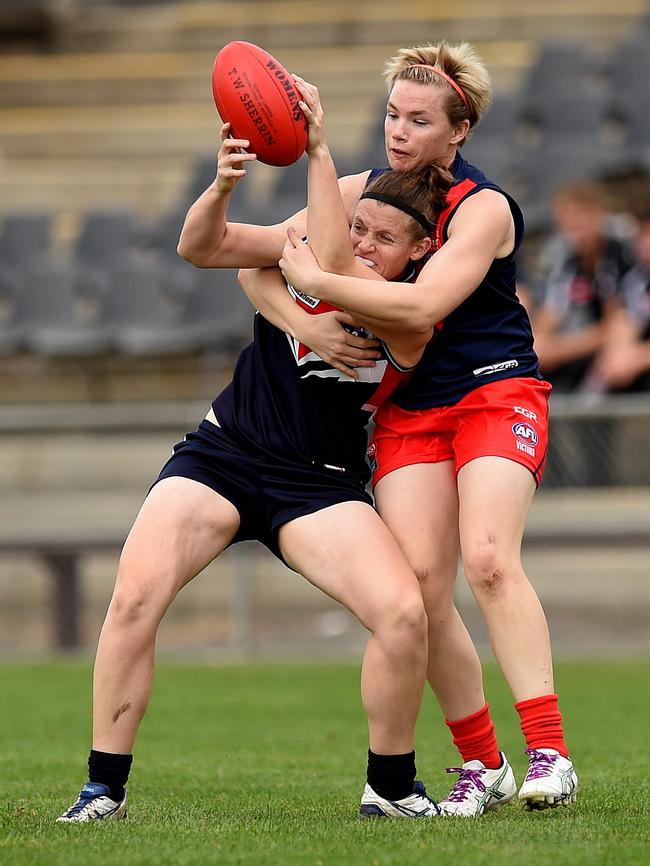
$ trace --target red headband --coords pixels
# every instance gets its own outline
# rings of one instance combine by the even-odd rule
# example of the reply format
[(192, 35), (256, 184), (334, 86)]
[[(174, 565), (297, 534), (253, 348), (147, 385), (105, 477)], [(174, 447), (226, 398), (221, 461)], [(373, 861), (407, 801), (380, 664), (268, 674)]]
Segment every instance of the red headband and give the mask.
[(423, 68), (431, 70), (447, 81), (459, 95), (468, 111), (470, 110), (468, 99), (461, 87), (446, 73), (438, 67), (426, 64), (412, 64), (407, 68)]

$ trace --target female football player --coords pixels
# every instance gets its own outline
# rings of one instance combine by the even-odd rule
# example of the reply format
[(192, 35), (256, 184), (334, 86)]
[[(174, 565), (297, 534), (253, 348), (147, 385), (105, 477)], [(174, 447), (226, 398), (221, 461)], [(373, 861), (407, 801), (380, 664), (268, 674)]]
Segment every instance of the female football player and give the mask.
[[(153, 674), (156, 633), (161, 619), (179, 590), (231, 543), (258, 538), (289, 565), (353, 612), (371, 633), (363, 663), (361, 690), (369, 726), (368, 772), (360, 809), (362, 816), (433, 817), (441, 812), (415, 777), (414, 728), (424, 685), (427, 661), (427, 622), (418, 582), (392, 534), (378, 516), (367, 493), (366, 426), (372, 412), (408, 374), (421, 355), (432, 329), (410, 332), (379, 327), (383, 359), (358, 380), (341, 374), (307, 347), (257, 315), (253, 342), (240, 354), (231, 384), (215, 399), (204, 421), (178, 445), (147, 497), (123, 549), (114, 593), (99, 641), (94, 675), (93, 744), (89, 759), (89, 778), (76, 803), (57, 820), (69, 823), (126, 816), (126, 786), (135, 738), (149, 699)], [(434, 165), (412, 173), (387, 173), (367, 188), (356, 209), (352, 238), (322, 128), (322, 116), (313, 114), (309, 138), (309, 183), (307, 227), (312, 245), (325, 263), (331, 257), (347, 274), (408, 281), (415, 276), (415, 265), (431, 248), (430, 232), (452, 181), (447, 172)], [(284, 286), (283, 291), (313, 318), (328, 314), (331, 306)], [(234, 182), (233, 144), (220, 152), (216, 185), (223, 190)], [(243, 280), (259, 287), (282, 278), (278, 270), (242, 275)], [(374, 242), (372, 253), (366, 249), (368, 237)]]
[[(464, 761), (457, 784), (442, 806), (450, 814), (479, 815), (516, 795), (513, 773), (498, 746), (484, 693), (479, 658), (452, 601), (459, 549), (468, 581), (486, 620), (493, 650), (513, 693), (527, 747), (529, 767), (518, 797), (529, 810), (574, 801), (579, 784), (567, 751), (553, 678), (550, 640), (543, 609), (522, 567), (520, 549), (528, 509), (543, 470), (546, 448), (549, 385), (540, 376), (527, 315), (515, 296), (515, 255), (523, 235), (523, 219), (516, 202), (461, 157), (459, 149), (490, 103), (490, 80), (472, 46), (441, 43), (402, 50), (388, 64), (389, 97), (384, 129), (390, 168), (402, 172), (432, 163), (448, 167), (455, 181), (432, 238), (435, 251), (411, 286), (342, 277), (323, 269), (295, 233), (305, 215), (271, 227), (232, 225), (225, 220), (229, 193), (213, 184), (189, 210), (179, 246), (179, 253), (200, 267), (259, 266), (273, 263), (289, 226), (289, 239), (281, 261), (286, 275), (297, 288), (347, 310), (373, 331), (385, 324), (407, 331), (435, 326), (435, 333), (411, 381), (377, 414), (373, 451), (376, 504), (419, 577), (429, 621), (429, 678)], [(267, 316), (285, 322), (317, 348), (328, 347), (330, 362), (340, 367), (372, 364), (370, 344), (344, 338), (345, 350), (333, 349), (331, 329), (318, 341), (313, 321), (308, 326), (277, 292), (259, 303)], [(341, 194), (350, 215), (372, 172), (340, 179)], [(313, 88), (296, 78), (307, 100)]]

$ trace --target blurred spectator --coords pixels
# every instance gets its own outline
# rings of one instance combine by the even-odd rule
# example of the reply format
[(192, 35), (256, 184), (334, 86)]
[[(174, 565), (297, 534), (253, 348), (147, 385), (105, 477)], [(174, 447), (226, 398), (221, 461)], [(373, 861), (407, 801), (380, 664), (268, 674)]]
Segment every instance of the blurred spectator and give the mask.
[(549, 242), (541, 258), (548, 263), (546, 267), (547, 275), (539, 288), (534, 318), (535, 348), (539, 356), (543, 374), (553, 385), (556, 392), (564, 393), (603, 389), (592, 365), (597, 354), (603, 349), (610, 324), (621, 304), (621, 282), (634, 266), (633, 253), (626, 242), (611, 232), (608, 202), (604, 191), (596, 182), (580, 181), (561, 187), (553, 196), (553, 214), (557, 234)]
[(635, 242), (636, 264), (625, 276), (622, 282), (621, 293), (624, 306), (613, 319), (609, 330), (607, 345), (597, 363), (598, 375), (609, 391), (650, 391), (650, 206), (638, 218)]

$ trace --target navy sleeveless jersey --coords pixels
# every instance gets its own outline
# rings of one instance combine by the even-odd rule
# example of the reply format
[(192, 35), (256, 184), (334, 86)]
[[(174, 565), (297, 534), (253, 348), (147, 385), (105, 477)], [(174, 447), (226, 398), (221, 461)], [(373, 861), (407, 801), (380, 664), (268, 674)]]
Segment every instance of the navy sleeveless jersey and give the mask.
[[(218, 423), (239, 447), (262, 457), (269, 455), (295, 463), (304, 463), (355, 474), (365, 483), (371, 475), (366, 461), (367, 425), (373, 412), (412, 372), (396, 364), (385, 345), (380, 348), (382, 357), (373, 368), (358, 368), (359, 379), (355, 380), (330, 366), (313, 351), (273, 325), (258, 312), (255, 317), (254, 339), (239, 356), (231, 382), (212, 404)], [(288, 287), (294, 299), (306, 312), (317, 315), (337, 308), (313, 298)], [(404, 279), (413, 279), (416, 273), (412, 270)]]
[(433, 238), (435, 251), (447, 240), (447, 228), (458, 207), (470, 196), (483, 189), (493, 189), (503, 194), (510, 205), (515, 227), (515, 243), (513, 253), (503, 258), (494, 260), (484, 279), (474, 292), (437, 326), (420, 362), (405, 387), (392, 397), (392, 401), (407, 410), (453, 405), (474, 389), (490, 382), (513, 377), (532, 377), (541, 379), (537, 357), (533, 349), (533, 336), (527, 312), (516, 296), (515, 256), (523, 238), (524, 225), (521, 210), (513, 199), (458, 153), (450, 169), (454, 177), (454, 184), (448, 194), (446, 207), (439, 218)]

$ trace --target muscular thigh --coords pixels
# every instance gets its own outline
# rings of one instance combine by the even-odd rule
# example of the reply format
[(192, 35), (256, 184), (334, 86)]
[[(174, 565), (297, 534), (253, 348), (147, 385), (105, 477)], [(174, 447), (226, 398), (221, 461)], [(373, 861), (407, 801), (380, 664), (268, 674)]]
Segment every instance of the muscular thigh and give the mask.
[(394, 471), (383, 477), (374, 489), (378, 512), (396, 538), (408, 561), (422, 582), (424, 593), (430, 588), (439, 593), (442, 584), (452, 588), (457, 573), (458, 551), (458, 499), (456, 481), (452, 461), (410, 465)]
[(489, 544), (502, 556), (518, 561), (522, 537), (528, 512), (536, 487), (534, 478), (529, 469), (514, 461), (500, 457), (480, 457), (463, 466), (458, 475), (458, 487), (460, 499), (460, 531), (464, 558), (469, 557), (479, 549)]
[(158, 482), (149, 493), (137, 517), (125, 544), (121, 557), (118, 581), (150, 585), (162, 595), (171, 597), (208, 564), (229, 544), (238, 528), (240, 520), (238, 512), (230, 502), (210, 488), (198, 482), (182, 477), (168, 477)]
[(280, 528), (279, 543), (284, 557), (289, 565), (330, 596), (347, 607), (369, 628), (373, 629), (384, 612), (407, 596), (420, 597), (417, 580), (394, 537), (370, 505), (360, 502), (349, 501), (337, 504), (306, 516), (295, 519)]

